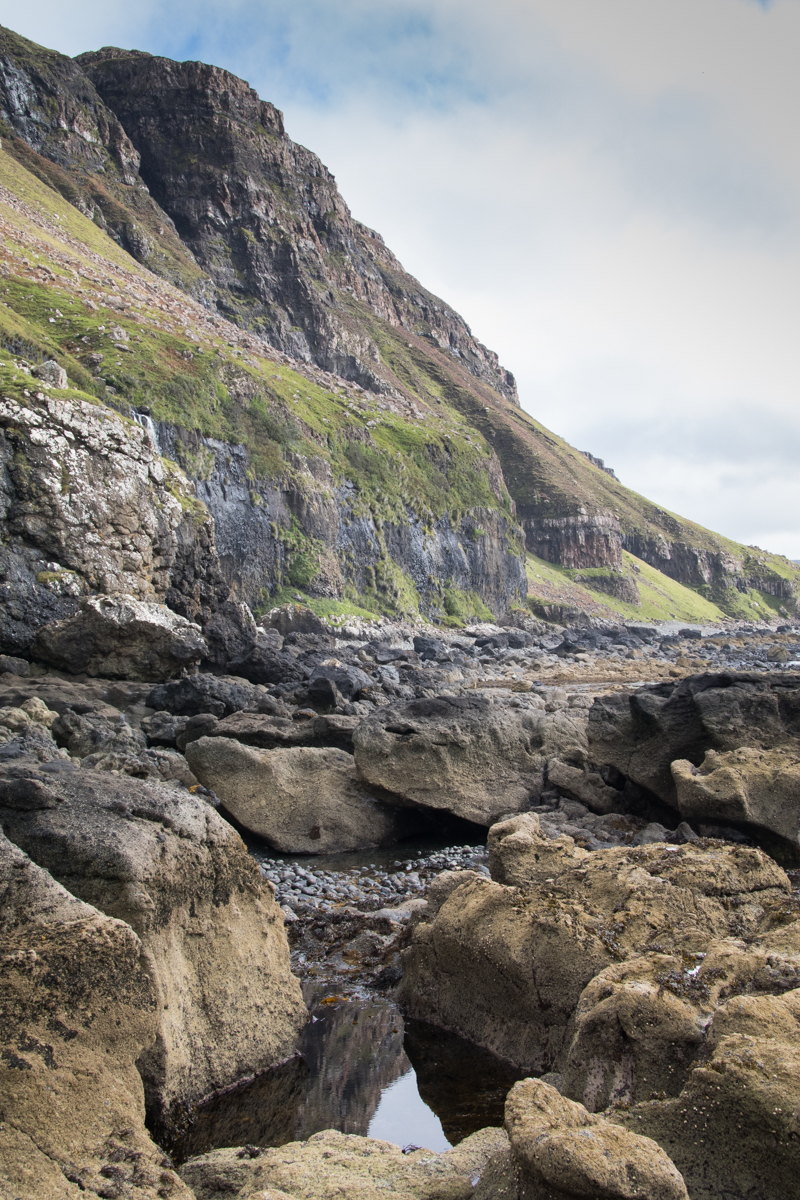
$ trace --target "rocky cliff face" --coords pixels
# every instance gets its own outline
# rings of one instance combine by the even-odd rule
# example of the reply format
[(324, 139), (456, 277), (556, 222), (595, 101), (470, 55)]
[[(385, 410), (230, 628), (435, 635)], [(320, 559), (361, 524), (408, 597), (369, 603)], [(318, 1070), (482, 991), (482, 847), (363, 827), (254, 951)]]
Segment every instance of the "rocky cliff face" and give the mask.
[[(73, 61), (0, 30), (0, 121), (5, 124), (4, 149), (108, 232), (139, 261), (202, 300), (205, 310), (161, 296), (156, 324), (171, 337), (154, 372), (132, 344), (127, 360), (101, 325), (60, 337), (38, 308), (37, 338), (83, 388), (82, 366), (92, 371), (95, 394), (125, 411), (146, 409), (203, 455), (178, 459), (216, 517), (223, 576), (248, 598), (287, 582), (324, 596), (382, 588), (382, 605), (419, 593), (430, 616), (442, 611), (445, 587), (474, 592), (497, 613), (525, 592), (513, 515), (524, 528), (527, 551), (552, 563), (578, 570), (610, 570), (618, 594), (624, 548), (738, 616), (759, 614), (741, 595), (756, 589), (775, 608), (793, 609), (799, 573), (787, 560), (751, 552), (661, 509), (629, 491), (595, 460), (570, 447), (519, 408), (514, 381), (456, 313), (407, 274), (377, 235), (353, 219), (331, 175), (315, 156), (286, 137), (280, 113), (237, 78), (217, 68), (108, 47)], [(267, 343), (279, 351), (274, 361), (298, 373), (262, 370)], [(32, 305), (22, 296), (12, 306), (30, 319)], [(126, 305), (105, 294), (100, 301), (124, 312)], [(636, 586), (628, 581), (623, 599), (636, 603)], [(221, 342), (208, 360), (210, 332)], [(468, 466), (464, 448), (481, 448)], [(235, 332), (217, 313), (249, 332)], [(399, 454), (405, 475), (393, 469)]]
[(181, 237), (215, 284), (217, 305), (234, 321), (260, 332), (286, 352), (379, 391), (397, 385), (367, 326), (370, 316), (426, 338), (508, 399), (517, 402), (514, 378), (500, 367), (496, 355), (477, 342), (460, 316), (407, 275), (378, 234), (354, 220), (338, 191), (333, 176), (314, 154), (287, 138), (279, 110), (259, 98), (246, 82), (217, 67), (107, 48), (77, 60), (122, 123), (141, 156), (141, 174), (156, 199), (175, 222)]

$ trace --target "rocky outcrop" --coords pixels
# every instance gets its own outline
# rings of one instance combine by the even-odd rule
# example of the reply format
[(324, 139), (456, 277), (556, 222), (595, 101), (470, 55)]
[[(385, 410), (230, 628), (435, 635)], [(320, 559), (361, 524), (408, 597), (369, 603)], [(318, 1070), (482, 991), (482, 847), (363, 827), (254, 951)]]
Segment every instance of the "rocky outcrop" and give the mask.
[(712, 941), (736, 934), (755, 935), (766, 903), (779, 902), (790, 888), (784, 872), (760, 851), (708, 842), (684, 847), (655, 845), (590, 852), (579, 849), (568, 835), (552, 840), (540, 835), (537, 816), (527, 813), (493, 827), (490, 869), (502, 883), (468, 874), (449, 876), (450, 893), (432, 895), (426, 920), (416, 928), (411, 948), (405, 953), (401, 998), (410, 1013), (464, 1035), (528, 1071), (556, 1069), (565, 1051), (567, 1031), (586, 986), (614, 963), (653, 951), (704, 955)]
[(181, 1170), (182, 1177), (193, 1189), (197, 1200), (225, 1200), (233, 1194), (240, 1200), (252, 1197), (287, 1197), (291, 1200), (318, 1200), (326, 1196), (357, 1195), (364, 1200), (465, 1200), (473, 1195), (474, 1181), (481, 1175), (492, 1155), (508, 1143), (503, 1130), (484, 1128), (443, 1154), (434, 1154), (425, 1149), (413, 1148), (406, 1152), (387, 1142), (326, 1130), (304, 1141), (254, 1153), (233, 1149), (217, 1150), (189, 1161)]
[(141, 156), (141, 173), (152, 194), (175, 221), (182, 238), (217, 286), (217, 304), (241, 323), (264, 332), (274, 344), (297, 358), (312, 358), (326, 369), (380, 390), (384, 373), (375, 345), (353, 324), (350, 309), (363, 310), (409, 333), (424, 335), (500, 392), (516, 402), (514, 378), (500, 367), (496, 356), (473, 338), (464, 320), (405, 273), (380, 236), (352, 219), (332, 176), (315, 155), (286, 137), (280, 112), (271, 104), (261, 101), (246, 82), (219, 68), (196, 62), (180, 62), (107, 47), (77, 60), (120, 120)]
[(74, 674), (151, 681), (169, 678), (198, 664), (208, 650), (199, 626), (178, 615), (165, 606), (142, 602), (129, 595), (119, 594), (114, 596), (96, 595), (82, 600), (79, 612), (72, 616), (45, 626), (38, 632), (31, 648), (33, 658)]
[(3, 613), (0, 623), (0, 645), (11, 654), (29, 650), (38, 627), (77, 612), (81, 596), (94, 592), (126, 593), (138, 600), (165, 603), (192, 619), (220, 601), (225, 592), (214, 549), (213, 525), (179, 470), (161, 460), (145, 430), (98, 404), (39, 393), (20, 402), (0, 399), (0, 515), (7, 537), (0, 549)]
[(500, 815), (528, 809), (539, 800), (549, 758), (581, 763), (585, 757), (584, 714), (575, 709), (553, 713), (494, 704), (484, 697), (440, 697), (417, 700), (401, 707), (385, 707), (359, 725), (353, 736), (358, 772), (367, 783), (395, 796), (400, 803), (445, 811), (480, 824), (491, 825)]
[(624, 1129), (587, 1111), (583, 1106), (562, 1097), (556, 1089), (541, 1080), (527, 1079), (515, 1085), (506, 1101), (506, 1126), (509, 1135), (511, 1160), (516, 1170), (519, 1200), (575, 1200), (599, 1196), (606, 1200), (635, 1200), (641, 1196), (652, 1200), (689, 1200), (687, 1189), (677, 1168), (655, 1141)]
[(65, 762), (61, 770), (43, 771), (20, 760), (3, 768), (0, 784), (0, 820), (8, 836), (74, 895), (131, 927), (141, 940), (141, 959), (154, 988), (156, 1040), (138, 1058), (151, 1117), (162, 1125), (184, 1105), (285, 1056), (306, 1016), (298, 985), (291, 975), (282, 915), (238, 835), (206, 802), (174, 787), (83, 769)]
[(733, 672), (689, 677), (681, 681), (642, 688), (632, 694), (598, 698), (589, 713), (588, 735), (590, 760), (605, 775), (614, 770), (626, 781), (626, 794), (632, 803), (641, 795), (658, 799), (692, 821), (721, 820), (780, 837), (795, 851), (800, 844), (800, 813), (795, 796), (795, 765), (800, 743), (800, 679), (795, 675), (763, 675)]
[(217, 794), (227, 810), (246, 828), (264, 838), (273, 848), (284, 853), (327, 853), (363, 849), (392, 843), (414, 827), (410, 815), (375, 798), (357, 776), (352, 756), (341, 749), (305, 747), (265, 750), (243, 745), (231, 737), (204, 737), (187, 745), (185, 756), (197, 778)]
[[(159, 1197), (188, 1200), (192, 1193), (169, 1168), (169, 1162), (150, 1139), (144, 1124), (144, 1095), (136, 1061), (155, 1041), (159, 1025), (156, 993), (141, 961), (142, 943), (129, 926), (74, 897), (0, 833), (0, 1155), (3, 1195), (24, 1200), (65, 1200), (87, 1194), (128, 1196), (133, 1200), (155, 1200)], [(45, 803), (43, 785), (38, 797), (30, 790), (26, 803)]]
[(139, 174), (139, 155), (115, 115), (103, 103), (90, 80), (73, 60), (52, 50), (45, 49), (0, 26), (0, 120), (3, 125), (4, 146), (30, 170), (111, 235), (125, 250), (157, 273), (194, 290), (202, 291), (202, 273), (179, 239), (172, 221), (151, 197)]

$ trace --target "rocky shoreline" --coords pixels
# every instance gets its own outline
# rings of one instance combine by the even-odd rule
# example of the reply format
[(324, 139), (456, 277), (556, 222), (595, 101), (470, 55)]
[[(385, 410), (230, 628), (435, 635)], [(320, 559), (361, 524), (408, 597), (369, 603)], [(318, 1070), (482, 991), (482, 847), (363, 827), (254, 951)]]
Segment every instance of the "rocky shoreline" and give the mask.
[[(800, 985), (800, 912), (791, 869), (800, 854), (800, 816), (792, 784), (800, 750), (800, 676), (787, 671), (800, 641), (794, 629), (665, 630), (643, 627), (482, 626), (453, 632), (377, 623), (332, 629), (299, 605), (276, 610), (257, 623), (243, 604), (229, 604), (204, 628), (165, 617), (158, 605), (101, 597), (41, 631), (34, 660), (0, 660), (0, 819), (3, 829), (3, 1069), (8, 1098), (0, 1129), (6, 1173), (14, 1196), (251, 1195), (327, 1196), (361, 1178), (353, 1154), (391, 1169), (396, 1196), (576, 1196), (602, 1184), (579, 1139), (558, 1170), (526, 1150), (530, 1122), (568, 1140), (588, 1128), (633, 1170), (639, 1193), (607, 1180), (603, 1194), (739, 1198), (778, 1194), (751, 1182), (759, 1172), (777, 1189), (793, 1170), (793, 1078), (781, 1067), (762, 1096), (758, 1066), (736, 1086), (756, 1130), (782, 1111), (767, 1159), (750, 1136), (746, 1171), (722, 1125), (703, 1124), (700, 1158), (674, 1132), (716, 1071), (739, 1079), (748, 1061), (791, 1062), (798, 1051), (792, 1016)], [(402, 1156), (361, 1134), (319, 1133), (293, 1144), (291, 1113), (310, 1102), (296, 1040), (308, 1016), (298, 980), (317, 1020), (374, 996), (394, 1011), (491, 1052), (515, 1071), (542, 1077), (510, 1092), (504, 1129), (469, 1136), (451, 1155)], [(214, 1144), (246, 1123), (258, 1079), (260, 1103), (276, 1113), (244, 1151), (208, 1149), (174, 1172), (157, 1146), (195, 1145), (213, 1110)], [(111, 1037), (108, 1066), (86, 1083), (79, 1056), (112, 1036), (96, 1013), (114, 1013), (127, 1041)], [(98, 949), (90, 972), (78, 946), (98, 936), (127, 968), (128, 994)], [(126, 1100), (99, 1120), (93, 1114), (124, 1081)], [(331, 1154), (338, 1164), (328, 1185), (311, 1182)], [(293, 1169), (264, 1143), (291, 1142)], [(101, 664), (117, 664), (117, 680), (96, 673)], [(153, 680), (156, 644), (164, 677)], [(55, 1098), (46, 1117), (38, 1097)], [(470, 1163), (469, 1190), (458, 1162)]]

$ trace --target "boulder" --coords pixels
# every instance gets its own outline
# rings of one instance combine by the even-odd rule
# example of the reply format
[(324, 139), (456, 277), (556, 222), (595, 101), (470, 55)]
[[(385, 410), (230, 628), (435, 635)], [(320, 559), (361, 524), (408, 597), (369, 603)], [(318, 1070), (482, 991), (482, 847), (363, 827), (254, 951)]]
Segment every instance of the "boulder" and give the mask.
[(538, 802), (544, 782), (547, 758), (554, 754), (579, 761), (586, 748), (581, 743), (586, 715), (579, 712), (550, 714), (491, 703), (482, 697), (440, 697), (417, 700), (403, 706), (388, 706), (361, 722), (354, 734), (355, 759), (360, 775), (370, 785), (397, 796), (397, 802), (444, 810), (479, 824), (490, 825), (502, 814), (525, 810)]
[(282, 638), (295, 633), (316, 635), (329, 638), (331, 634), (330, 628), (307, 607), (301, 604), (286, 604), (271, 610), (261, 618), (261, 625), (266, 629), (275, 630)]
[(634, 694), (598, 697), (590, 711), (588, 728), (589, 760), (598, 768), (611, 766), (632, 782), (677, 810), (678, 805), (676, 785), (670, 767), (677, 758), (699, 765), (710, 748), (724, 753), (746, 746), (764, 749), (797, 747), (800, 736), (800, 674), (777, 674), (765, 675), (729, 672), (688, 677), (677, 682), (639, 688)]
[(31, 652), (34, 659), (74, 674), (153, 681), (170, 678), (182, 670), (198, 663), (207, 652), (207, 646), (199, 627), (163, 605), (145, 602), (128, 595), (94, 596), (82, 600), (80, 609), (75, 615), (45, 626), (37, 633)]
[(151, 1140), (145, 1128), (144, 1092), (136, 1061), (155, 1041), (159, 1025), (155, 990), (141, 960), (141, 941), (128, 925), (75, 898), (0, 833), (0, 1114), (0, 1191), (18, 1200), (67, 1200), (88, 1194), (150, 1200), (168, 1195), (175, 1200), (189, 1200), (192, 1194), (169, 1167), (169, 1162)]
[(307, 686), (309, 694), (312, 700), (325, 705), (334, 705), (343, 701), (357, 700), (363, 689), (373, 687), (375, 682), (370, 676), (355, 666), (336, 662), (321, 664), (315, 667), (310, 676)]
[(230, 737), (204, 737), (186, 746), (186, 757), (192, 771), (203, 784), (214, 791), (225, 807), (244, 827), (266, 839), (276, 850), (286, 853), (329, 853), (391, 844), (411, 828), (409, 816), (375, 798), (357, 776), (352, 757), (340, 749), (308, 747), (266, 750), (245, 746)]
[(132, 727), (122, 716), (112, 719), (92, 713), (81, 714), (72, 710), (56, 716), (52, 726), (53, 735), (58, 744), (67, 750), (71, 756), (82, 759), (97, 752), (136, 755), (146, 748), (146, 737), (141, 731)]
[(265, 688), (253, 684), (239, 677), (199, 673), (152, 688), (146, 699), (147, 706), (156, 710), (186, 717), (191, 717), (202, 713), (221, 718), (236, 712), (246, 712), (287, 713), (285, 707), (267, 693)]
[(77, 768), (70, 764), (11, 764), (0, 768), (0, 821), (7, 835), (74, 895), (108, 915), (127, 922), (141, 940), (141, 960), (151, 979), (156, 1000), (157, 1040), (138, 1057), (152, 1119), (163, 1124), (185, 1104), (285, 1056), (306, 1016), (297, 981), (292, 977), (281, 911), (237, 833), (205, 801), (173, 786)]
[(32, 368), (32, 374), (43, 382), (51, 387), (62, 390), (68, 388), (68, 380), (67, 373), (55, 360), (49, 359)]
[(655, 1141), (631, 1132), (587, 1111), (583, 1106), (562, 1097), (556, 1089), (541, 1080), (525, 1079), (513, 1087), (506, 1101), (506, 1126), (509, 1136), (511, 1157), (517, 1171), (519, 1200), (641, 1200), (689, 1200), (686, 1186), (676, 1166)]
[(190, 1160), (181, 1169), (182, 1178), (191, 1186), (198, 1200), (227, 1200), (233, 1194), (239, 1199), (290, 1196), (299, 1200), (320, 1200), (324, 1197), (358, 1196), (358, 1200), (468, 1200), (474, 1193), (474, 1183), (481, 1175), (492, 1156), (507, 1145), (507, 1136), (501, 1128), (481, 1129), (450, 1150), (439, 1155), (418, 1147), (405, 1153), (396, 1145), (375, 1139), (325, 1130), (306, 1140), (267, 1150), (223, 1148)]
[(434, 904), (415, 927), (410, 947), (403, 954), (402, 1005), (411, 1015), (456, 1032), (504, 1057), (521, 1069), (539, 1072), (560, 1068), (569, 1049), (569, 1033), (584, 989), (602, 972), (622, 961), (655, 951), (673, 955), (693, 969), (714, 941), (731, 936), (756, 936), (767, 906), (783, 904), (791, 886), (784, 872), (759, 849), (702, 841), (679, 847), (660, 844), (585, 852), (566, 835), (554, 840), (541, 836), (535, 814), (524, 814), (499, 824), (490, 833), (490, 864), (494, 880), (464, 872), (464, 882), (449, 880), (450, 893), (437, 911)]
[(714, 820), (755, 826), (776, 834), (800, 850), (800, 759), (797, 745), (768, 750), (747, 746), (736, 750), (720, 752), (708, 749), (699, 768), (686, 759), (675, 760), (671, 765), (680, 815), (691, 822)]

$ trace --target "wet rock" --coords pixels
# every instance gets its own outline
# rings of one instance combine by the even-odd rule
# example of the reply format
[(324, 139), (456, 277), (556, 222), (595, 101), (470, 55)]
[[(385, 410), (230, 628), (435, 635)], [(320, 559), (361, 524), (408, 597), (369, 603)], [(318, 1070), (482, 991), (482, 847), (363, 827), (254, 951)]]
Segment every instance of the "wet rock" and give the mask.
[(208, 650), (199, 627), (164, 606), (137, 600), (132, 595), (92, 596), (82, 602), (80, 611), (73, 616), (46, 626), (37, 633), (32, 650), (33, 658), (72, 673), (146, 680), (168, 679), (179, 671), (198, 663)]
[(688, 1192), (678, 1169), (655, 1141), (631, 1132), (586, 1111), (582, 1106), (562, 1097), (557, 1090), (540, 1080), (528, 1079), (516, 1084), (509, 1094), (506, 1104), (506, 1120), (512, 1160), (517, 1170), (520, 1200), (597, 1200), (636, 1200), (642, 1196), (652, 1200), (688, 1200)]
[(245, 1149), (216, 1150), (187, 1162), (181, 1170), (182, 1179), (192, 1187), (197, 1200), (225, 1200), (232, 1194), (243, 1199), (284, 1194), (303, 1200), (318, 1200), (326, 1196), (356, 1195), (364, 1200), (465, 1200), (473, 1195), (473, 1178), (479, 1177), (492, 1155), (508, 1144), (504, 1130), (484, 1128), (442, 1155), (418, 1147), (405, 1154), (399, 1147), (383, 1141), (326, 1130), (304, 1141), (251, 1154)]
[(359, 725), (354, 734), (355, 759), (360, 775), (370, 785), (381, 788), (409, 804), (444, 810), (477, 823), (490, 825), (500, 814), (527, 808), (541, 795), (546, 761), (541, 715), (534, 712), (491, 704), (481, 697), (442, 697), (413, 701), (405, 706), (385, 708)]
[(229, 737), (206, 737), (187, 745), (186, 754), (190, 767), (199, 780), (217, 794), (228, 811), (247, 828), (265, 838), (274, 848), (286, 853), (318, 853), (359, 849), (392, 843), (412, 827), (408, 815), (377, 800), (357, 777), (352, 757), (341, 750), (329, 748), (303, 748), (260, 750), (242, 745)]
[(0, 804), (0, 820), (7, 835), (74, 894), (110, 916), (126, 921), (141, 939), (141, 955), (155, 992), (157, 1040), (138, 1060), (152, 1117), (163, 1123), (174, 1110), (247, 1073), (285, 1057), (306, 1014), (297, 983), (291, 976), (282, 915), (238, 835), (206, 802), (174, 787), (91, 770), (53, 770), (13, 764), (0, 769), (10, 787), (22, 778), (43, 784), (59, 801), (51, 807), (26, 809)]
[(108, 1194), (113, 1179), (117, 1195), (125, 1194), (133, 1200), (154, 1200), (167, 1192), (177, 1200), (189, 1200), (191, 1192), (170, 1169), (144, 1127), (144, 1094), (136, 1062), (155, 1040), (159, 1022), (154, 989), (141, 961), (141, 941), (128, 925), (75, 898), (0, 833), (0, 1085), (4, 1119), (0, 1126), (3, 1194), (21, 1200)]
[(285, 713), (286, 709), (263, 689), (239, 677), (199, 673), (152, 688), (146, 699), (147, 705), (153, 709), (187, 717), (205, 713), (221, 718), (235, 712), (248, 712)]

